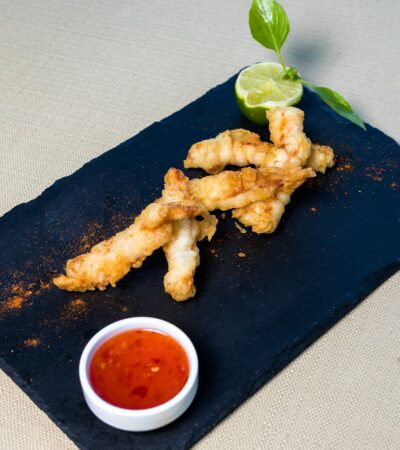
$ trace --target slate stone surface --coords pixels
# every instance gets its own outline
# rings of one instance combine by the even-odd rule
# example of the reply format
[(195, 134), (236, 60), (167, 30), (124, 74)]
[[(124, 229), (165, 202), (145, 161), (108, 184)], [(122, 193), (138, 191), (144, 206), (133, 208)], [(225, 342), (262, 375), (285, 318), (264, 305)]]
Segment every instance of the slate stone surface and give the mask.
[[(160, 194), (164, 174), (170, 166), (180, 167), (190, 145), (224, 130), (242, 127), (257, 131), (267, 138), (267, 129), (254, 126), (241, 116), (234, 102), (233, 77), (191, 104), (90, 162), (72, 175), (58, 181), (35, 200), (15, 208), (0, 219), (0, 347), (1, 365), (28, 394), (82, 449), (184, 449), (191, 446), (399, 268), (399, 148), (396, 142), (370, 126), (365, 132), (336, 115), (313, 94), (306, 91), (300, 106), (306, 113), (305, 128), (312, 141), (333, 146), (338, 157), (337, 168), (309, 182), (296, 192), (276, 233), (270, 236), (240, 233), (229, 216), (220, 222), (217, 234), (211, 243), (201, 243), (201, 265), (196, 276), (198, 293), (195, 299), (184, 303), (175, 303), (163, 292), (162, 280), (167, 266), (161, 250), (148, 259), (140, 270), (134, 270), (114, 288), (105, 292), (67, 293), (47, 284), (53, 275), (62, 271), (66, 259), (88, 249), (91, 245), (125, 227), (145, 205)], [(200, 363), (200, 384), (198, 394), (192, 406), (178, 421), (161, 430), (137, 434), (119, 431), (102, 424), (87, 408), (81, 393), (78, 377), (78, 362), (85, 343), (101, 328), (121, 318), (140, 315), (153, 316), (173, 322), (190, 336), (198, 351)], [(187, 171), (192, 176), (202, 176), (201, 171)]]

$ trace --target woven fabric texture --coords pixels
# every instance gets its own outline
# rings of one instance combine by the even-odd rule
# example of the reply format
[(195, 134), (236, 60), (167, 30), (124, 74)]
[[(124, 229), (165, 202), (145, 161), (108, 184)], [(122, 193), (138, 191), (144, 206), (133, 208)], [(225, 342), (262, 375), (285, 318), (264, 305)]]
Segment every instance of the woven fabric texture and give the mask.
[[(275, 59), (273, 54), (252, 40), (248, 31), (247, 16), (250, 1), (175, 0), (171, 2), (135, 0), (69, 0), (0, 0), (0, 215), (19, 203), (33, 199), (57, 179), (73, 172), (86, 162), (193, 100), (246, 65), (259, 61)], [(400, 449), (400, 326), (400, 278), (396, 275), (196, 445), (196, 449)], [(353, 0), (304, 0), (300, 2), (281, 0), (293, 24), (284, 50), (285, 59), (300, 70), (305, 78), (340, 91), (365, 120), (398, 140), (400, 136), (398, 101), (400, 97), (398, 66), (400, 59), (399, 31), (400, 3), (395, 1)], [(75, 449), (74, 445), (51, 421), (4, 373), (0, 372), (0, 449)]]

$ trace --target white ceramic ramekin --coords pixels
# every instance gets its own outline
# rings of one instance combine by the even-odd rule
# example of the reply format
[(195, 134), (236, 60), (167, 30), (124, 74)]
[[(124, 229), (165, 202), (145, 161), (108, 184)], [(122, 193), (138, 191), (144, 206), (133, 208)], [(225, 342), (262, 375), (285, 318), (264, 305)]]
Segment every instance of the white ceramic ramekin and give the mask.
[[(92, 412), (102, 421), (116, 428), (128, 431), (147, 431), (162, 427), (172, 422), (184, 413), (193, 401), (197, 390), (198, 382), (198, 360), (196, 351), (192, 343), (185, 333), (171, 323), (156, 318), (144, 317), (133, 317), (114, 322), (101, 330), (88, 342), (81, 356), (79, 368), (80, 381), (85, 399)], [(89, 376), (89, 367), (94, 353), (101, 344), (113, 336), (125, 331), (135, 329), (151, 329), (163, 332), (177, 340), (185, 351), (189, 361), (189, 377), (181, 391), (174, 397), (161, 405), (147, 409), (137, 410), (124, 409), (110, 404), (97, 395), (90, 383)]]

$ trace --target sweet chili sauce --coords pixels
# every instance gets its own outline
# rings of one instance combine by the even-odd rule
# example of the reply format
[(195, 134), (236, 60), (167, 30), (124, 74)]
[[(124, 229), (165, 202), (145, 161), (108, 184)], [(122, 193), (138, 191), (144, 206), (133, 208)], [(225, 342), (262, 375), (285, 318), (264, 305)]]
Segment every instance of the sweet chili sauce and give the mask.
[(116, 335), (103, 343), (96, 351), (91, 361), (89, 371), (89, 379), (94, 390), (102, 399), (115, 406), (128, 409), (144, 409), (154, 407), (164, 403), (174, 397), (184, 387), (189, 375), (189, 363), (187, 355), (179, 343), (173, 337), (157, 331), (144, 329), (126, 331)]

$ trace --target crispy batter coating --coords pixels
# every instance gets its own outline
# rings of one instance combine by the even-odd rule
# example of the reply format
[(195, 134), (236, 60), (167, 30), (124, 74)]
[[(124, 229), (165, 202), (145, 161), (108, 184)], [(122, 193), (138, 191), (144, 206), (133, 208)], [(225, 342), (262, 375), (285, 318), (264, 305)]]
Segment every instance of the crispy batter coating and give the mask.
[(168, 271), (164, 278), (164, 285), (165, 291), (171, 295), (177, 301), (184, 301), (194, 296), (196, 291), (194, 283), (194, 273), (200, 262), (199, 250), (196, 242), (207, 236), (210, 241), (216, 229), (217, 220), (215, 216), (211, 215), (200, 223), (195, 219), (186, 219), (174, 222), (173, 227), (172, 236), (169, 242), (163, 247), (168, 263)]
[(304, 111), (294, 107), (278, 107), (266, 112), (269, 125), (271, 140), (276, 147), (284, 149), (288, 155), (289, 161), (293, 165), (303, 167), (311, 154), (311, 142), (307, 137), (303, 131)]
[(232, 212), (232, 216), (246, 226), (251, 226), (254, 233), (273, 233), (276, 229), (284, 212), (285, 208), (281, 201), (277, 199), (273, 199), (253, 203), (244, 208), (236, 209)]
[(334, 162), (333, 150), (329, 147), (312, 144), (303, 131), (304, 112), (294, 107), (280, 107), (267, 112), (270, 128), (271, 139), (275, 145), (261, 141), (259, 135), (243, 129), (228, 130), (220, 134), (215, 138), (202, 141), (195, 144), (191, 147), (184, 162), (185, 168), (201, 168), (211, 174), (219, 173), (228, 165), (235, 165), (241, 167), (252, 165), (259, 167), (281, 167), (285, 165), (298, 166), (308, 166), (321, 173), (325, 173), (327, 167), (332, 167)]
[(194, 296), (196, 291), (193, 278), (196, 269), (200, 263), (199, 250), (197, 244), (197, 240), (199, 233), (199, 223), (195, 220), (185, 219), (173, 224), (173, 238), (163, 247), (168, 263), (168, 271), (164, 278), (164, 285), (165, 291), (171, 295), (177, 301), (184, 301)]
[[(197, 242), (207, 237), (210, 241), (216, 230), (217, 221), (216, 217), (212, 215), (201, 205), (199, 208), (199, 214), (203, 219), (201, 222), (195, 219), (183, 219), (172, 223), (172, 234), (170, 239), (163, 247), (168, 263), (168, 271), (164, 278), (164, 285), (165, 291), (171, 295), (176, 301), (184, 301), (194, 296), (196, 291), (194, 284), (194, 277), (195, 271), (200, 262), (199, 250), (197, 246)], [(163, 196), (170, 200), (183, 202), (192, 201), (189, 189), (189, 180), (184, 176), (182, 172), (175, 169), (170, 169), (165, 179), (178, 188), (175, 191), (171, 190)]]
[(278, 190), (287, 190), (293, 185), (297, 185), (299, 179), (307, 178), (316, 175), (312, 169), (289, 168), (273, 168), (261, 169), (245, 168), (238, 171), (225, 171), (217, 175), (213, 175), (191, 180), (190, 185), (192, 195), (210, 211), (217, 209), (224, 210), (235, 208), (242, 208), (254, 202), (264, 200), (269, 200), (274, 198)]
[(201, 236), (200, 240), (207, 236), (210, 241), (215, 231), (217, 221), (216, 217), (211, 215), (208, 209), (192, 195), (190, 181), (179, 169), (170, 168), (165, 177), (165, 184), (169, 188), (164, 190), (163, 189), (162, 198), (156, 201), (161, 200), (170, 204), (174, 204), (189, 207), (193, 207), (196, 209), (196, 213), (192, 220), (197, 217), (201, 219), (200, 236)]
[[(330, 147), (312, 144), (303, 131), (304, 111), (292, 107), (276, 108), (266, 113), (269, 123), (271, 138), (275, 145), (261, 163), (261, 167), (309, 167), (318, 172), (325, 173), (327, 167), (332, 167), (334, 163), (334, 153)], [(285, 206), (290, 202), (290, 195), (302, 182), (291, 191), (278, 190), (276, 198), (253, 203), (244, 208), (233, 210), (233, 216), (243, 224), (252, 227), (252, 231), (259, 233), (271, 233), (275, 231), (285, 210)]]
[(283, 191), (278, 192), (276, 198), (274, 199), (257, 202), (252, 203), (246, 207), (233, 210), (232, 215), (235, 219), (239, 220), (243, 225), (251, 227), (253, 232), (260, 234), (262, 233), (269, 234), (273, 233), (278, 226), (285, 210), (285, 206), (290, 202), (291, 193), (305, 181), (304, 179), (295, 187), (294, 185), (292, 191), (282, 192)]
[(94, 246), (89, 253), (81, 255), (68, 261), (66, 265), (66, 275), (62, 275), (52, 280), (59, 288), (71, 291), (83, 291), (96, 289), (103, 290), (110, 284), (114, 287), (117, 281), (129, 272), (131, 267), (137, 268), (141, 266), (146, 257), (152, 254), (155, 250), (168, 242), (172, 235), (172, 221), (195, 217), (199, 212), (200, 208), (196, 203), (188, 201), (184, 203), (168, 201), (170, 191), (180, 192), (178, 187), (167, 178), (163, 195), (167, 199), (167, 203), (162, 198), (146, 207), (136, 219), (132, 225), (108, 239)]
[(184, 163), (184, 168), (201, 168), (211, 174), (215, 174), (220, 172), (229, 164), (241, 167), (252, 165), (260, 166), (263, 160), (273, 146), (269, 143), (261, 141), (258, 134), (242, 129), (235, 129), (222, 132), (215, 138), (202, 141), (195, 144), (191, 147)]
[[(109, 283), (114, 287), (117, 281), (127, 274), (132, 266), (136, 268), (141, 266), (145, 258), (171, 238), (172, 226), (170, 222), (161, 222), (159, 226), (153, 227), (153, 216), (161, 215), (165, 218), (166, 211), (164, 205), (152, 203), (136, 219), (134, 223), (126, 229), (118, 233), (114, 236), (94, 246), (89, 253), (78, 256), (68, 261), (66, 267), (66, 276), (62, 275), (54, 279), (54, 283), (60, 288), (71, 291), (83, 291), (97, 289), (104, 290)], [(150, 223), (145, 219), (150, 215)]]
[[(275, 147), (273, 152), (264, 159), (262, 167), (281, 167), (296, 166), (301, 167), (306, 155), (310, 155), (311, 151), (308, 147), (308, 143), (304, 140), (303, 125), (298, 123), (299, 118), (303, 119), (303, 115), (297, 112), (297, 108), (278, 108), (277, 114), (274, 114), (274, 110), (268, 112), (267, 115), (270, 121), (271, 133), (275, 143), (288, 145), (288, 150), (285, 146), (280, 148)], [(283, 189), (279, 189), (275, 198), (253, 203), (244, 208), (235, 209), (232, 213), (233, 217), (246, 226), (250, 226), (255, 233), (273, 233), (276, 229), (285, 211), (285, 207), (290, 201), (290, 195), (308, 178), (304, 177), (291, 185), (290, 188)], [(288, 121), (291, 116), (295, 122), (293, 128)], [(289, 109), (288, 113), (282, 114), (283, 109)], [(279, 128), (279, 120), (283, 120), (283, 125)], [(296, 150), (296, 142), (298, 142), (298, 150)]]
[(310, 167), (317, 172), (325, 174), (327, 168), (332, 168), (334, 165), (334, 153), (332, 148), (328, 146), (324, 146), (316, 144), (312, 144), (311, 153), (306, 163), (306, 166)]

